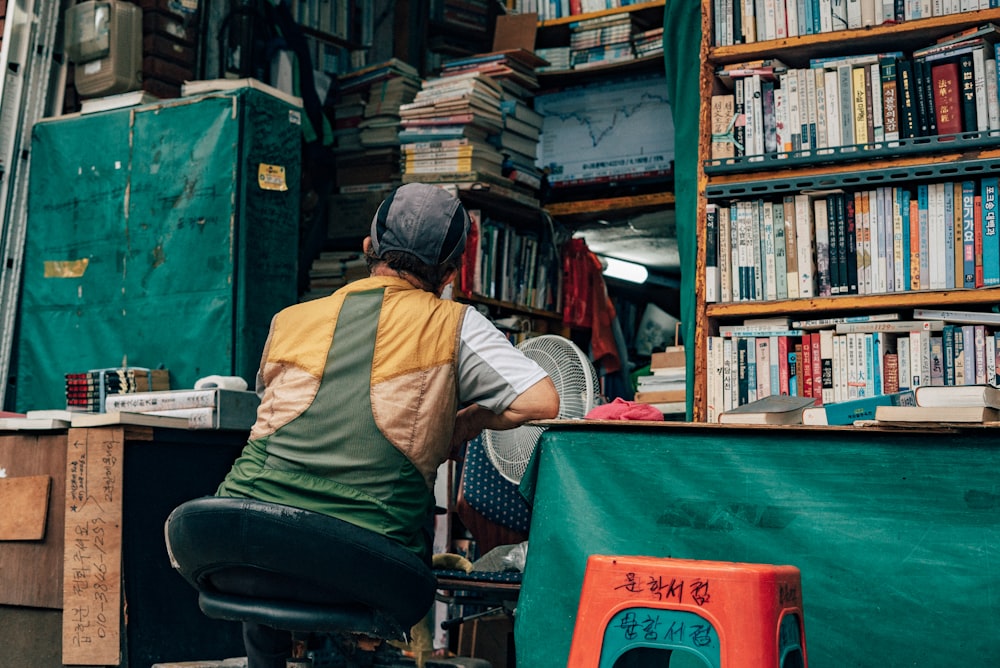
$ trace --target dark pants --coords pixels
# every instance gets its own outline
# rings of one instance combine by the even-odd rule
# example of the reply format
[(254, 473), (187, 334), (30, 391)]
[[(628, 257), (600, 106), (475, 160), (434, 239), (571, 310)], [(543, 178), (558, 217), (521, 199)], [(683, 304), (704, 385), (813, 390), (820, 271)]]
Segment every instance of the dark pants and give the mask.
[(292, 646), (291, 632), (278, 630), (251, 622), (243, 622), (243, 639), (248, 658), (248, 668), (286, 668), (286, 659), (291, 658)]

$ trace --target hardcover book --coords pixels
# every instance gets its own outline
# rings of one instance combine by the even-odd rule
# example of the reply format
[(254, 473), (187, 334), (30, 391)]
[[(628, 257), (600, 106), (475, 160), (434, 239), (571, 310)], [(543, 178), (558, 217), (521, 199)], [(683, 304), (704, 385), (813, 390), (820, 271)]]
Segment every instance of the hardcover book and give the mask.
[(879, 395), (806, 408), (802, 415), (802, 423), (808, 425), (851, 425), (857, 420), (870, 420), (875, 418), (875, 409), (879, 406), (887, 406), (891, 405), (910, 406), (916, 405), (913, 391), (907, 390), (901, 392)]
[(719, 422), (723, 424), (744, 424), (777, 425), (800, 424), (802, 420), (802, 413), (804, 409), (815, 404), (815, 398), (803, 396), (771, 395), (742, 405), (720, 414)]

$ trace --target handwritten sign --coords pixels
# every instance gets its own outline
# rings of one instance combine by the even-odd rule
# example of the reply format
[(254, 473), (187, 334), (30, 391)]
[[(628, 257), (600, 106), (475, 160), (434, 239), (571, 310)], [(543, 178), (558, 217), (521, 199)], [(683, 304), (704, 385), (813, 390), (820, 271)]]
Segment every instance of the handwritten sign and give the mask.
[(69, 429), (67, 461), (63, 598), (63, 665), (119, 665), (120, 659), (122, 477), (123, 473), (123, 431), (119, 428)]
[(685, 594), (689, 602), (695, 603), (701, 608), (710, 602), (709, 578), (695, 577), (689, 580), (674, 578), (667, 578), (661, 575), (645, 575), (632, 572), (626, 572), (620, 582), (612, 585), (614, 590), (627, 592), (642, 597), (658, 601), (667, 601), (672, 600), (678, 603), (685, 603)]

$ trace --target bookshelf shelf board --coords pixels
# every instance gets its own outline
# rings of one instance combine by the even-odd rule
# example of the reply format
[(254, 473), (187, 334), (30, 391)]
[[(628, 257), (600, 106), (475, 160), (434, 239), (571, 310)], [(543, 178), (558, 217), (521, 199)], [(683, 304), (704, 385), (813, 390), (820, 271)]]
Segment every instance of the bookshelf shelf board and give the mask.
[(753, 301), (707, 304), (705, 308), (708, 318), (730, 318), (780, 314), (805, 313), (825, 313), (863, 310), (894, 310), (927, 307), (972, 306), (990, 304), (1000, 304), (1000, 288), (968, 289), (940, 291), (911, 291), (881, 294), (837, 296), (775, 301)]
[(614, 14), (639, 12), (650, 9), (661, 8), (665, 7), (665, 0), (654, 0), (649, 2), (643, 2), (616, 8), (547, 20), (538, 21), (538, 29), (541, 30), (557, 26), (564, 26), (568, 27), (571, 23), (587, 19), (591, 19)]
[(675, 202), (675, 196), (673, 192), (663, 192), (647, 194), (553, 203), (546, 205), (545, 209), (554, 217), (562, 219), (570, 219), (577, 222), (585, 222), (598, 219), (609, 214), (617, 216), (628, 215), (652, 208), (673, 206)]
[(477, 295), (470, 295), (457, 291), (455, 294), (457, 300), (468, 303), (474, 303), (481, 304), (513, 313), (532, 315), (549, 320), (555, 320), (562, 321), (562, 314), (504, 301), (494, 299)]
[(907, 52), (932, 43), (938, 38), (983, 23), (1000, 21), (1000, 9), (994, 8), (946, 15), (894, 24), (884, 24), (867, 28), (811, 34), (798, 37), (714, 47), (709, 49), (709, 58), (715, 66), (762, 58), (772, 57), (780, 53), (780, 59), (791, 67), (804, 66), (818, 51), (834, 49), (839, 54), (848, 55), (896, 50)]
[(991, 150), (969, 153), (937, 154), (933, 156), (912, 157), (886, 161), (877, 168), (858, 170), (856, 165), (835, 165), (803, 169), (782, 174), (775, 172), (772, 177), (747, 180), (746, 176), (724, 175), (713, 177), (712, 183), (705, 188), (705, 196), (710, 199), (763, 196), (785, 193), (795, 193), (805, 190), (837, 188), (860, 188), (938, 179), (951, 180), (980, 177), (984, 174), (1000, 173), (1000, 150)]
[(629, 60), (612, 62), (575, 69), (541, 71), (537, 73), (541, 87), (547, 90), (577, 84), (584, 80), (612, 72), (618, 74), (651, 71), (664, 68), (663, 53), (657, 53)]
[(846, 146), (735, 158), (708, 160), (704, 166), (705, 173), (711, 175), (759, 173), (763, 171), (829, 165), (855, 164), (860, 161), (880, 160), (884, 164), (892, 165), (894, 160), (917, 156), (925, 156), (943, 151), (953, 154), (961, 150), (963, 157), (968, 157), (971, 151), (980, 151), (980, 155), (1000, 148), (1000, 130), (994, 130), (900, 140), (891, 146), (884, 142), (874, 144)]
[(538, 201), (520, 193), (502, 186), (480, 182), (473, 183), (458, 183), (454, 184), (457, 194), (467, 208), (475, 208), (488, 209), (499, 217), (510, 219), (509, 222), (538, 223), (541, 219)]

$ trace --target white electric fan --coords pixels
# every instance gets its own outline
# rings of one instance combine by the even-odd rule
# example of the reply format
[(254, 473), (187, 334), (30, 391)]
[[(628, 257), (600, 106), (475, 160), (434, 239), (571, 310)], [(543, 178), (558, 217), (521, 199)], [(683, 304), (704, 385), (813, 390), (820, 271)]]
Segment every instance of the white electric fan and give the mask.
[[(517, 347), (528, 357), (540, 365), (551, 378), (560, 397), (559, 419), (582, 419), (598, 402), (600, 395), (597, 373), (588, 357), (571, 341), (558, 335), (542, 335), (522, 341)], [(526, 469), (539, 438), (545, 428), (533, 425), (523, 425), (509, 430), (483, 430), (483, 443), (490, 461), (503, 477), (512, 482), (519, 483)]]

